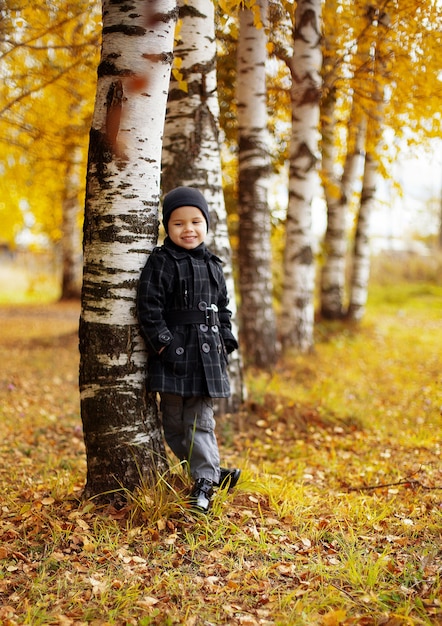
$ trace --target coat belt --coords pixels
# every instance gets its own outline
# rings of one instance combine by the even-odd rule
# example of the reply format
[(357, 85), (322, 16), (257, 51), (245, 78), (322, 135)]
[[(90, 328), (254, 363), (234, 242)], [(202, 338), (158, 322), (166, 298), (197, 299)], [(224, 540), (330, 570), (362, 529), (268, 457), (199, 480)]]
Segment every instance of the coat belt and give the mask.
[(168, 311), (164, 316), (167, 325), (174, 326), (192, 324), (206, 324), (211, 326), (215, 325), (219, 325), (219, 319), (217, 313), (216, 313), (210, 309), (203, 310), (193, 309), (183, 309), (179, 310)]

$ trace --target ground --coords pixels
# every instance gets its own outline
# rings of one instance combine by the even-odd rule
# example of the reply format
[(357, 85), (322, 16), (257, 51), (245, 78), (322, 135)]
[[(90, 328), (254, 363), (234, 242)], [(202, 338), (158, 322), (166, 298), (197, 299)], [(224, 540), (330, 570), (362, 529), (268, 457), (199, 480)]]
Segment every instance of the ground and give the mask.
[(154, 489), (136, 493), (126, 509), (102, 511), (81, 499), (86, 467), (78, 399), (78, 303), (1, 307), (0, 442), (0, 606), (0, 624), (108, 624), (259, 625), (442, 624), (441, 587), (442, 560), (441, 375), (442, 335), (439, 294), (430, 294), (431, 316), (425, 307), (387, 306), (360, 329), (337, 324), (319, 329), (315, 355), (289, 357), (272, 372), (248, 372), (249, 400), (238, 414), (221, 418), (217, 427), (224, 461), (243, 468), (242, 480), (235, 492), (218, 491), (209, 517), (194, 515), (185, 507), (186, 479), (175, 465)]

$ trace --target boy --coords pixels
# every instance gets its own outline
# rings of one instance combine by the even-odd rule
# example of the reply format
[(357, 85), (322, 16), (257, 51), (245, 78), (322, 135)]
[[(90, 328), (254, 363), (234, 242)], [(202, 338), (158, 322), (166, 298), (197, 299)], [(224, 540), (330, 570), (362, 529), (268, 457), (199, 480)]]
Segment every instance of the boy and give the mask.
[(188, 462), (194, 485), (189, 498), (194, 509), (207, 513), (214, 486), (227, 485), (232, 488), (236, 485), (241, 471), (221, 468), (213, 412), (213, 398), (222, 398), (231, 395), (227, 371), (227, 355), (239, 346), (232, 333), (226, 285), (220, 260), (206, 248), (205, 241), (210, 221), (208, 206), (204, 196), (195, 188), (179, 187), (166, 194), (163, 203), (163, 223), (167, 236), (162, 246), (154, 249), (142, 271), (138, 292), (138, 314), (141, 330), (149, 354), (147, 389), (159, 393), (164, 435), (169, 447), (180, 460)]

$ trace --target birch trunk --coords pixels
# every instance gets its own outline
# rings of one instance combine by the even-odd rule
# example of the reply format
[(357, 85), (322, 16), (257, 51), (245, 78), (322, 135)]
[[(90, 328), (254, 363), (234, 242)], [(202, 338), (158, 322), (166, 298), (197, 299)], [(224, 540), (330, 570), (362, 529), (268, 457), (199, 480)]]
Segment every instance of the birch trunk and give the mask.
[[(327, 210), (327, 226), (323, 243), (323, 265), (321, 271), (320, 298), (321, 316), (326, 319), (339, 319), (345, 316), (347, 308), (347, 267), (349, 236), (348, 219), (350, 204), (354, 194), (357, 177), (362, 174), (366, 127), (365, 118), (358, 103), (358, 89), (354, 88), (358, 63), (366, 63), (370, 48), (367, 44), (367, 40), (356, 38), (355, 44), (345, 63), (345, 71), (342, 67), (342, 44), (339, 29), (339, 3), (332, 2), (335, 16), (328, 28), (324, 49), (325, 91), (327, 95), (323, 98), (321, 115), (322, 129), (322, 177)], [(339, 118), (343, 117), (338, 102), (344, 95), (336, 85), (340, 83), (348, 85), (345, 97), (349, 101), (350, 111), (346, 126), (346, 152), (341, 174), (336, 171), (336, 164), (339, 160), (338, 146), (341, 142), (339, 138)], [(357, 5), (348, 6), (353, 19), (349, 27), (355, 34), (366, 31), (366, 9)]]
[[(237, 58), (237, 101), (239, 164), (238, 197), (239, 232), (239, 281), (241, 304), (241, 339), (247, 362), (253, 366), (269, 368), (275, 363), (277, 356), (275, 315), (273, 309), (272, 278), (271, 218), (267, 195), (270, 160), (268, 149), (269, 143), (267, 124), (266, 81), (267, 38), (264, 28), (255, 27), (252, 10), (244, 9), (240, 11), (240, 23)], [(261, 19), (265, 25), (267, 13), (267, 0), (258, 0)]]
[(321, 0), (300, 0), (297, 4), (295, 12), (294, 50), (290, 65), (292, 80), (291, 94), (292, 122), (289, 162), (289, 199), (287, 215), (281, 324), (281, 336), (283, 349), (295, 348), (304, 353), (313, 348), (315, 266), (314, 262), (312, 228), (312, 202), (318, 182), (316, 168), (318, 157), (319, 104), (321, 85), (321, 50), (320, 46), (321, 36), (320, 24), (321, 12)]
[[(62, 228), (61, 251), (62, 261), (61, 300), (79, 299), (81, 292), (81, 244), (80, 233), (78, 225), (79, 217), (78, 191), (79, 183), (76, 164), (72, 159), (67, 161), (65, 179), (64, 196), (62, 200)], [(74, 147), (73, 151), (75, 155)]]
[(320, 292), (321, 314), (326, 319), (338, 319), (343, 317), (344, 311), (346, 245), (346, 211), (347, 207), (338, 175), (335, 170), (336, 158), (335, 138), (336, 122), (336, 90), (332, 88), (322, 106), (321, 112), (322, 158), (322, 176), (324, 193), (327, 209), (327, 224), (323, 244), (323, 253), (324, 261), (321, 272), (321, 288)]
[(353, 253), (350, 298), (348, 312), (348, 319), (358, 321), (364, 316), (367, 299), (371, 260), (370, 255), (370, 220), (373, 208), (376, 201), (375, 193), (377, 180), (377, 165), (371, 154), (366, 154), (360, 205), (357, 220)]
[(80, 383), (81, 409), (87, 457), (87, 482), (84, 496), (89, 497), (100, 494), (103, 500), (115, 500), (116, 496), (108, 492), (119, 488), (132, 489), (144, 481), (152, 481), (157, 471), (165, 468), (164, 451), (154, 400), (145, 393), (146, 352), (138, 329), (136, 310), (136, 285), (148, 253), (156, 243), (160, 171), (161, 144), (171, 64), (175, 21), (175, 1), (165, 0), (147, 3), (143, 0), (134, 0), (130, 7), (121, 0), (103, 0), (103, 37), (94, 114), (90, 134), (84, 228), (84, 270), (80, 324)]
[(360, 321), (365, 313), (368, 291), (371, 260), (370, 241), (370, 228), (371, 216), (376, 200), (376, 191), (379, 173), (378, 169), (380, 144), (385, 107), (384, 90), (381, 80), (386, 78), (383, 68), (383, 41), (388, 41), (383, 35), (383, 29), (389, 27), (389, 19), (388, 14), (370, 6), (367, 11), (366, 19), (371, 29), (372, 38), (366, 42), (367, 52), (365, 56), (369, 68), (367, 92), (369, 96), (365, 105), (367, 130), (365, 148), (366, 153), (360, 205), (357, 221), (353, 254), (348, 314), (348, 318), (355, 321)]
[(366, 151), (362, 184), (360, 204), (356, 224), (355, 236), (353, 248), (349, 301), (347, 316), (351, 320), (360, 321), (364, 315), (367, 300), (371, 261), (370, 238), (371, 217), (376, 201), (376, 191), (378, 180), (378, 157), (375, 153), (379, 148), (381, 133), (380, 119), (382, 119), (383, 105), (381, 92), (376, 84), (373, 92), (374, 96), (373, 105), (370, 115), (365, 121), (367, 126), (366, 141)]
[[(162, 158), (162, 188), (163, 194), (177, 186), (184, 185), (199, 188), (208, 202), (211, 224), (206, 243), (224, 262), (224, 271), (230, 300), (229, 307), (232, 312), (233, 333), (237, 334), (235, 291), (232, 263), (232, 255), (227, 224), (227, 216), (223, 194), (219, 132), (219, 109), (216, 68), (216, 48), (214, 6), (212, 0), (192, 0), (192, 2), (179, 1), (179, 14), (182, 21), (178, 40), (175, 46), (175, 57), (180, 60), (171, 77), (166, 118)], [(230, 399), (223, 401), (222, 411), (232, 411), (238, 408), (243, 399), (243, 393), (240, 357), (237, 351), (230, 355), (229, 371), (232, 394)]]
[(335, 112), (336, 102), (331, 98), (324, 108), (323, 117), (324, 121), (322, 134), (323, 156), (322, 164), (323, 172), (324, 190), (327, 208), (327, 224), (323, 245), (325, 258), (321, 273), (321, 289), (320, 293), (321, 309), (321, 315), (327, 319), (340, 319), (346, 315), (346, 273), (348, 240), (347, 221), (349, 206), (358, 174), (360, 170), (364, 152), (366, 120), (364, 116), (359, 115), (357, 107), (353, 104), (348, 124), (347, 152), (342, 175), (339, 179), (334, 173), (335, 154), (333, 149), (335, 133), (334, 127), (336, 120)]

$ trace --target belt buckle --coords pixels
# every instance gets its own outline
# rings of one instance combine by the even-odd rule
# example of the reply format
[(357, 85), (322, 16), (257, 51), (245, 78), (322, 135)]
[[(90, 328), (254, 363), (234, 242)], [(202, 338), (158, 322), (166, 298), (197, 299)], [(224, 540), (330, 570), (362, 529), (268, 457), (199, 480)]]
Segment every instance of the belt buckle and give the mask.
[(212, 327), (216, 325), (217, 321), (216, 320), (216, 315), (218, 311), (218, 308), (216, 304), (211, 304), (207, 306), (206, 311), (208, 325)]

